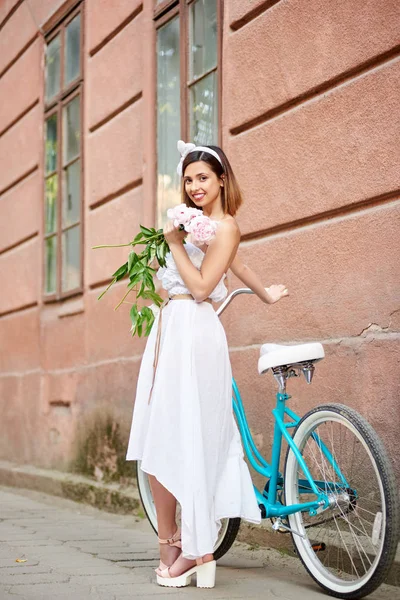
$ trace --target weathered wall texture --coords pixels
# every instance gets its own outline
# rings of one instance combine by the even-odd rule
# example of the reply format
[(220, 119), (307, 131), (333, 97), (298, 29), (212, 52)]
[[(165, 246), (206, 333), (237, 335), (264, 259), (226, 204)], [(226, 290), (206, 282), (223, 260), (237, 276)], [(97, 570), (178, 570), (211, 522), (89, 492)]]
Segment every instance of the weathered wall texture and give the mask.
[[(131, 339), (126, 311), (112, 312), (123, 288), (116, 289), (100, 303), (96, 299), (109, 276), (125, 258), (126, 250), (93, 252), (91, 246), (101, 243), (116, 243), (130, 239), (139, 222), (152, 222), (154, 206), (144, 207), (143, 188), (154, 186), (148, 180), (154, 164), (154, 142), (143, 143), (143, 136), (154, 137), (154, 88), (147, 83), (154, 75), (154, 35), (150, 1), (144, 7), (140, 2), (91, 0), (85, 2), (84, 95), (84, 294), (62, 302), (46, 305), (42, 299), (43, 275), (43, 96), (44, 80), (43, 37), (39, 30), (64, 2), (31, 0), (31, 13), (26, 2), (7, 2), (1, 4), (0, 61), (0, 267), (3, 278), (0, 306), (1, 373), (0, 380), (0, 457), (47, 466), (66, 467), (74, 453), (77, 427), (85, 415), (111, 412), (126, 432), (130, 423), (137, 375), (144, 342)], [(148, 166), (147, 174), (143, 174), (145, 162)]]
[[(230, 0), (224, 3), (222, 121), (223, 145), (234, 166), (246, 200), (239, 217), (243, 238), (240, 254), (263, 278), (266, 284), (283, 281), (290, 289), (290, 298), (271, 308), (248, 296), (238, 298), (224, 316), (234, 372), (242, 390), (252, 429), (264, 452), (268, 453), (271, 429), (269, 416), (275, 385), (270, 375), (257, 376), (258, 347), (265, 342), (323, 341), (327, 357), (317, 367), (315, 380), (309, 388), (304, 381), (291, 381), (292, 407), (302, 413), (319, 402), (343, 402), (359, 409), (381, 433), (392, 456), (398, 455), (400, 418), (399, 399), (400, 254), (399, 209), (400, 205), (398, 92), (400, 76), (399, 3), (395, 0), (377, 3), (370, 0), (302, 1)], [(85, 0), (84, 95), (84, 294), (63, 302), (45, 305), (42, 300), (43, 272), (43, 39), (39, 30), (62, 4), (60, 0), (30, 0), (30, 11), (25, 1), (10, 0), (0, 3), (0, 268), (3, 279), (0, 300), (0, 378), (0, 457), (47, 466), (66, 467), (73, 454), (78, 423), (98, 410), (111, 411), (125, 431), (129, 428), (138, 370), (145, 342), (130, 338), (126, 311), (112, 312), (123, 288), (119, 286), (99, 303), (96, 298), (112, 272), (125, 259), (126, 249), (91, 251), (93, 244), (127, 241), (140, 223), (152, 225), (155, 212), (155, 35), (151, 0)], [(231, 289), (239, 284), (230, 276)]]
[(231, 158), (247, 199), (239, 218), (244, 238), (240, 253), (269, 282), (284, 282), (290, 289), (290, 298), (276, 306), (266, 307), (254, 298), (240, 297), (224, 319), (231, 348), (233, 366), (249, 410), (251, 426), (264, 450), (268, 452), (272, 426), (262, 427), (272, 406), (275, 383), (269, 373), (261, 378), (257, 373), (258, 348), (262, 342), (323, 342), (327, 358), (317, 365), (315, 379), (310, 387), (303, 381), (289, 381), (292, 407), (301, 413), (321, 402), (342, 402), (356, 408), (372, 422), (383, 438), (394, 459), (398, 453), (400, 365), (399, 329), (400, 319), (400, 195), (398, 95), (400, 79), (399, 36), (400, 7), (397, 2), (346, 1), (331, 3), (321, 0), (276, 2), (262, 11), (258, 10), (266, 3), (233, 1), (226, 3), (224, 55), (224, 146)]

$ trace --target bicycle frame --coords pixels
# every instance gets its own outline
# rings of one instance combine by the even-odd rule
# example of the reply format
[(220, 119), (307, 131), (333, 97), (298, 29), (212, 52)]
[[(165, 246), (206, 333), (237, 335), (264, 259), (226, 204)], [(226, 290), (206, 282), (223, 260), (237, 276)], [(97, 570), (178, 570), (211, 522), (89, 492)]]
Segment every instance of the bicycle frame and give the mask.
[[(251, 434), (239, 390), (235, 380), (233, 378), (233, 409), (236, 417), (246, 456), (254, 469), (268, 480), (262, 493), (254, 486), (256, 497), (262, 513), (263, 518), (280, 517), (285, 517), (300, 511), (308, 511), (312, 516), (328, 508), (330, 504), (328, 491), (337, 491), (338, 487), (349, 488), (348, 484), (339, 467), (332, 455), (316, 433), (312, 436), (320, 450), (337, 475), (341, 483), (335, 482), (323, 483), (325, 491), (318, 487), (319, 482), (314, 480), (299, 450), (288, 431), (291, 427), (295, 429), (301, 418), (286, 406), (286, 402), (290, 398), (289, 394), (277, 392), (276, 397), (276, 407), (271, 411), (275, 421), (271, 457), (271, 463), (267, 462), (258, 451)], [(317, 498), (312, 501), (286, 506), (277, 501), (278, 491), (283, 489), (283, 477), (279, 471), (282, 443), (283, 437), (292, 450), (306, 478), (299, 481), (299, 492), (306, 494), (313, 493)], [(233, 298), (240, 294), (253, 294), (249, 288), (243, 288), (233, 291), (217, 311), (219, 317)], [(290, 422), (285, 422), (285, 416), (289, 417)]]
[[(275, 422), (271, 458), (270, 464), (262, 457), (253, 440), (248, 424), (239, 390), (236, 382), (233, 378), (233, 407), (242, 439), (244, 450), (251, 465), (257, 472), (266, 477), (268, 481), (262, 494), (254, 485), (254, 489), (260, 508), (264, 507), (263, 514), (264, 518), (283, 517), (301, 511), (308, 511), (312, 516), (329, 507), (329, 501), (328, 490), (322, 491), (313, 478), (298, 448), (287, 430), (296, 427), (301, 418), (286, 406), (286, 401), (291, 397), (287, 394), (276, 393), (276, 407), (271, 411)], [(278, 490), (282, 490), (283, 478), (279, 470), (282, 442), (283, 437), (294, 453), (299, 464), (306, 478), (305, 480), (299, 480), (300, 488), (300, 493), (313, 493), (317, 498), (313, 501), (286, 506), (277, 501)], [(317, 435), (313, 435), (315, 440), (325, 457), (336, 473), (340, 481), (339, 487), (348, 488), (348, 484), (339, 467), (329, 451)], [(332, 482), (327, 485), (332, 491), (338, 489), (338, 482)], [(284, 422), (285, 414), (290, 418), (289, 422)]]

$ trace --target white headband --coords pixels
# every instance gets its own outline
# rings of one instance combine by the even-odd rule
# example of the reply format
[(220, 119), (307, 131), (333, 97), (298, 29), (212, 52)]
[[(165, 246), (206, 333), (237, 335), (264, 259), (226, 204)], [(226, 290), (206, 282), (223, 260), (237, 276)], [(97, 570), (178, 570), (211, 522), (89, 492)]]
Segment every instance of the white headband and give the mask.
[(177, 171), (178, 175), (182, 177), (183, 173), (182, 167), (185, 159), (188, 154), (195, 151), (203, 151), (208, 153), (215, 157), (220, 163), (223, 167), (221, 159), (217, 152), (207, 147), (199, 146), (194, 145), (196, 144), (190, 143), (186, 143), (181, 140), (179, 140), (177, 144), (177, 148), (181, 155), (180, 161), (177, 167)]

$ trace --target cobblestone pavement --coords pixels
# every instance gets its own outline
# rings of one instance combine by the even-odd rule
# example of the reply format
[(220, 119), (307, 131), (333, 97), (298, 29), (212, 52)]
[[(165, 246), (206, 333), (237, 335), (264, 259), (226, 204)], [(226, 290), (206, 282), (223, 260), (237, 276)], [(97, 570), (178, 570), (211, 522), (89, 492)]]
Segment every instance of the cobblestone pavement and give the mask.
[[(216, 587), (211, 590), (197, 590), (194, 585), (178, 590), (161, 588), (155, 584), (154, 568), (157, 564), (157, 547), (154, 534), (146, 520), (127, 516), (113, 515), (70, 501), (31, 491), (0, 487), (0, 599), (71, 600), (117, 600), (125, 598), (151, 598), (166, 595), (171, 600), (181, 598), (203, 600), (212, 600), (232, 598), (251, 599), (313, 600), (326, 597), (306, 574), (298, 560), (271, 550), (252, 548), (245, 544), (236, 543), (229, 553), (218, 562)], [(368, 598), (372, 600), (400, 600), (400, 588), (382, 585), (379, 590)], [(15, 562), (18, 558), (27, 562)]]

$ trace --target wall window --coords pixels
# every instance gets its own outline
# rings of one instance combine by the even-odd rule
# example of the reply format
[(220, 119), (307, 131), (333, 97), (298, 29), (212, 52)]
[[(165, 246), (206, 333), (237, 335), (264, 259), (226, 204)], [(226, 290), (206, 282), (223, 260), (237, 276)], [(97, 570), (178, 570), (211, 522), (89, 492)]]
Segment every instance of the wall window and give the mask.
[(44, 134), (45, 138), (44, 233), (44, 294), (46, 300), (58, 299), (82, 291), (82, 134), (82, 98), (83, 84), (82, 61), (82, 11), (80, 7), (67, 16), (61, 24), (47, 36), (45, 50), (45, 121)]
[(221, 5), (220, 0), (182, 0), (176, 1), (158, 0), (155, 9), (155, 20), (157, 31), (157, 225), (163, 225), (168, 208), (180, 202), (180, 179), (176, 172), (178, 157), (176, 146), (177, 140), (181, 139), (201, 145), (219, 144), (218, 108), (219, 72)]

